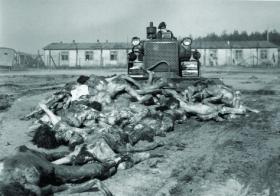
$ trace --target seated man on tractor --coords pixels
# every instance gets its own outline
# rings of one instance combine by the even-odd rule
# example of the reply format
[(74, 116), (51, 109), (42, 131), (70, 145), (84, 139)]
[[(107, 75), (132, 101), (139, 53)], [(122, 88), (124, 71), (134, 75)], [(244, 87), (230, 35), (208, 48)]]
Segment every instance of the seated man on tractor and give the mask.
[(172, 32), (172, 31), (166, 29), (166, 24), (165, 22), (161, 22), (158, 27), (159, 30), (157, 34), (157, 39), (175, 39), (176, 41), (176, 36), (175, 38)]

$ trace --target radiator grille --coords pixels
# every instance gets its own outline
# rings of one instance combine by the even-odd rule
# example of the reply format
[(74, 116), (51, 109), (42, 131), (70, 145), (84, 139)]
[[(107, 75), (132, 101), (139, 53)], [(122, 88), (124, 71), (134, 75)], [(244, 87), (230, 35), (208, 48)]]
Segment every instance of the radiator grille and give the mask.
[[(144, 60), (145, 68), (150, 69), (148, 68), (155, 67), (152, 70), (156, 72), (168, 72), (179, 73), (178, 58), (178, 43), (173, 41), (159, 41), (157, 42), (153, 41), (149, 42), (149, 41), (144, 43)], [(157, 66), (155, 66), (155, 65), (160, 62), (166, 62), (169, 64), (163, 63), (162, 63)]]

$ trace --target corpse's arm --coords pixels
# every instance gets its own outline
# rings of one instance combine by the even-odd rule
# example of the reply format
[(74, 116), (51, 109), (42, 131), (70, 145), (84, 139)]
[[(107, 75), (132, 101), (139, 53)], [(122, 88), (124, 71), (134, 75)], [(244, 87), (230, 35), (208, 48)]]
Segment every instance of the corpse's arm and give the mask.
[(135, 80), (132, 78), (126, 75), (121, 75), (122, 78), (136, 86), (139, 90), (141, 87), (140, 83)]
[(39, 106), (48, 116), (52, 124), (53, 125), (55, 125), (62, 120), (61, 119), (59, 116), (57, 116), (51, 111), (49, 109), (47, 106), (47, 105), (40, 103)]
[(154, 72), (149, 70), (146, 70), (148, 74), (148, 79), (147, 83), (148, 85), (152, 85), (154, 74)]
[(202, 103), (212, 103), (216, 101), (221, 100), (223, 96), (224, 95), (220, 94), (218, 95), (213, 97), (205, 98), (202, 100)]

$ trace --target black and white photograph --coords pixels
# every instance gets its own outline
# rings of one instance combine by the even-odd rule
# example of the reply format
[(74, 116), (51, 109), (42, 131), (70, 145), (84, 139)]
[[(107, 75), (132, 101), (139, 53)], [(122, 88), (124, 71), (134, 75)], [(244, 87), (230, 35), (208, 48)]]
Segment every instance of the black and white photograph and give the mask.
[(0, 196), (66, 196), (70, 195), (83, 196), (280, 196), (280, 0), (0, 0)]

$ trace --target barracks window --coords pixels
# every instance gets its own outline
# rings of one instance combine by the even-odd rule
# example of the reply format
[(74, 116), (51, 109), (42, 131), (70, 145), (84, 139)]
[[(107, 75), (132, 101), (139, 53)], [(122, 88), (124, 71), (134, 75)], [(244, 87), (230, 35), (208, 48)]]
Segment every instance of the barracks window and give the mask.
[(93, 51), (85, 51), (85, 59), (86, 61), (93, 60)]
[(243, 59), (243, 51), (241, 50), (235, 50), (235, 59)]
[(268, 55), (268, 51), (265, 49), (261, 49), (260, 52), (260, 58), (263, 59), (267, 59)]
[(68, 61), (69, 57), (69, 55), (68, 51), (63, 51), (65, 52), (61, 52), (61, 60), (64, 61)]
[(110, 60), (112, 61), (117, 60), (117, 51), (110, 51)]

